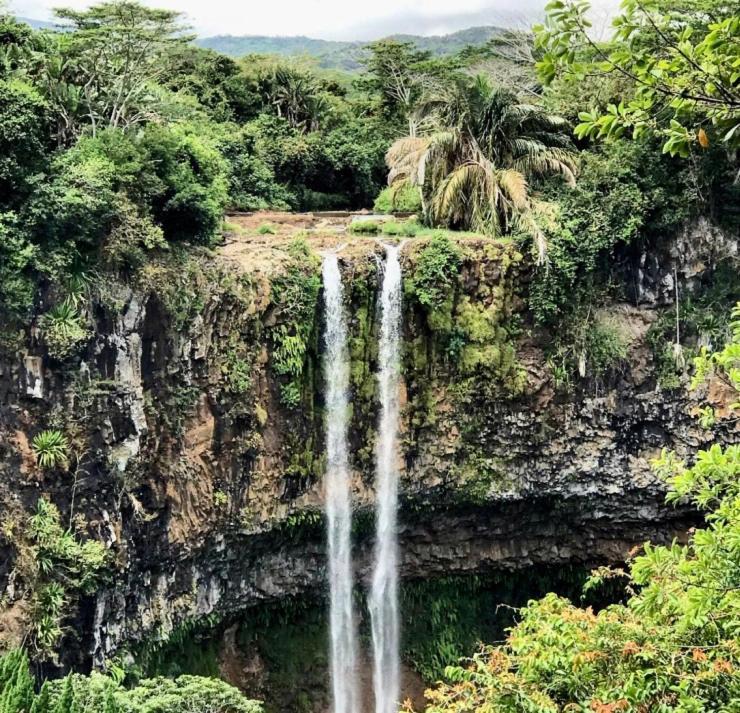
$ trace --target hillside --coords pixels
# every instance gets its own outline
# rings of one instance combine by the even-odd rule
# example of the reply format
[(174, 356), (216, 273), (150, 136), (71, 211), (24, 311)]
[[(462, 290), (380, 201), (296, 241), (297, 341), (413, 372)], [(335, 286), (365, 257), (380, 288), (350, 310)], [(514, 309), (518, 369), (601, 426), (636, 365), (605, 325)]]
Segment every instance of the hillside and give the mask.
[[(265, 36), (242, 36), (220, 35), (197, 40), (197, 44), (236, 57), (248, 54), (278, 54), (286, 56), (309, 56), (317, 59), (319, 67), (330, 69), (356, 70), (360, 68), (360, 60), (363, 55), (366, 43), (361, 41), (331, 41), (299, 36), (287, 37)], [(482, 44), (501, 30), (493, 26), (471, 27), (454, 33), (438, 36), (394, 35), (392, 37), (401, 41), (413, 42), (418, 49), (430, 51), (433, 55), (446, 55), (455, 53), (467, 46)]]
[(16, 20), (22, 22), (31, 26), (32, 28), (40, 30), (52, 30), (57, 28), (54, 22), (34, 19), (32, 18), (21, 17), (17, 17)]
[[(239, 57), (250, 54), (273, 54), (285, 56), (314, 58), (320, 68), (355, 71), (361, 68), (361, 60), (366, 51), (367, 41), (333, 41), (300, 36), (218, 35), (194, 40), (197, 45), (214, 50), (233, 57)], [(493, 26), (480, 26), (469, 28), (445, 35), (426, 36), (399, 34), (390, 36), (400, 41), (413, 43), (418, 49), (427, 51), (436, 56), (451, 55), (471, 45), (482, 45), (501, 30)], [(35, 29), (48, 30), (60, 29), (54, 22), (17, 16), (18, 21), (26, 23)]]

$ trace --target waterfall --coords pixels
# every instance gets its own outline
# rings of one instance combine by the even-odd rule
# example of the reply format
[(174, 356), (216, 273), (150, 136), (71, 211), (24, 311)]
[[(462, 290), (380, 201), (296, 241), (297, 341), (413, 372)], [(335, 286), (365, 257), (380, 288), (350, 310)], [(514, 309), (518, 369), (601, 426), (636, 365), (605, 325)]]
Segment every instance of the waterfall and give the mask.
[(400, 691), (398, 585), (397, 509), (398, 489), (398, 444), (401, 308), (401, 270), (398, 256), (399, 248), (387, 246), (385, 271), (381, 294), (381, 331), (379, 347), (379, 383), (381, 412), (376, 450), (377, 472), (377, 498), (375, 560), (369, 604), (372, 630), (375, 713), (396, 713)]
[(343, 291), (337, 256), (329, 253), (323, 259), (323, 283), (326, 321), (325, 334), (326, 352), (324, 366), (326, 389), (326, 419), (327, 464), (325, 481), (328, 542), (330, 597), (330, 646), (333, 713), (358, 713), (358, 691), (356, 673), (357, 653), (352, 601), (353, 582), (351, 559), (351, 524), (350, 475), (347, 446), (349, 370), (346, 318), (343, 303)]

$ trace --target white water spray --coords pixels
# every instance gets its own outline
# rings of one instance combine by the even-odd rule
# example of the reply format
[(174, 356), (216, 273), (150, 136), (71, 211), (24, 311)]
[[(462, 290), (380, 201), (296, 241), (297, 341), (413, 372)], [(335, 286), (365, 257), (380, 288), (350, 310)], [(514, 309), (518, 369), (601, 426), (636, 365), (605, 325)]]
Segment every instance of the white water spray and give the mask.
[(398, 441), (401, 318), (401, 270), (398, 256), (399, 248), (387, 246), (385, 271), (381, 295), (381, 333), (379, 347), (379, 381), (381, 412), (376, 452), (377, 470), (377, 499), (375, 561), (369, 605), (371, 617), (374, 661), (374, 681), (375, 713), (396, 713), (400, 691), (398, 585), (397, 505), (398, 495)]
[(347, 438), (349, 406), (348, 402), (349, 366), (346, 317), (343, 304), (343, 288), (336, 254), (327, 254), (323, 261), (323, 283), (326, 321), (325, 334), (326, 352), (324, 366), (326, 389), (326, 414), (327, 464), (325, 481), (328, 534), (330, 601), (331, 674), (333, 697), (333, 713), (358, 713), (357, 660), (356, 641), (352, 602), (353, 581), (351, 559), (351, 523), (350, 478)]

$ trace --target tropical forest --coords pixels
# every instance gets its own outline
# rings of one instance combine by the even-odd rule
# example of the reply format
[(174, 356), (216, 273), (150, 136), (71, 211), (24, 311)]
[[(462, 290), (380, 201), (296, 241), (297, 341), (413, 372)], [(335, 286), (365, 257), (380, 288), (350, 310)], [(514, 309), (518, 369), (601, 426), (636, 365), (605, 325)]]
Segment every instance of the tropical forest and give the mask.
[(208, 37), (197, 18), (219, 15), (225, 4), (190, 0), (179, 10), (136, 0), (95, 0), (48, 8), (48, 20), (25, 18), (45, 3), (0, 2), (0, 713), (740, 713), (740, 6), (732, 0), (614, 0), (605, 16), (598, 0), (543, 0), (524, 22), (469, 21), (435, 34), (433, 17), (411, 34), (406, 4), (388, 10), (389, 33), (372, 19), (387, 4), (352, 10), (358, 31), (315, 38), (251, 32), (266, 15), (345, 12), (337, 3), (242, 4), (243, 25)]

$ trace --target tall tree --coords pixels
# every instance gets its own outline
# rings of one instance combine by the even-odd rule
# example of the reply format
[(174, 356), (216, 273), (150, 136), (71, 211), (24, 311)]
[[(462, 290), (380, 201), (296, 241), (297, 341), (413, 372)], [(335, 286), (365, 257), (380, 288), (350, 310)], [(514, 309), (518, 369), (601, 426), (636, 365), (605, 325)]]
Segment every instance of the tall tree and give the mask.
[(127, 127), (155, 117), (157, 113), (157, 85), (174, 70), (175, 51), (189, 40), (178, 12), (148, 8), (132, 0), (111, 0), (81, 11), (65, 8), (56, 9), (56, 14), (68, 32), (58, 34), (59, 56), (46, 65), (44, 75), (48, 96), (68, 118), (63, 129), (66, 138), (80, 132), (79, 117), (84, 117), (92, 128), (93, 135), (102, 127)]
[(370, 53), (364, 62), (368, 73), (360, 82), (365, 89), (378, 95), (382, 113), (388, 120), (398, 120), (407, 123), (409, 136), (416, 136), (416, 126), (414, 107), (423, 90), (424, 78), (428, 71), (429, 53), (416, 50), (412, 42), (402, 42), (391, 39), (385, 39), (367, 45)]

